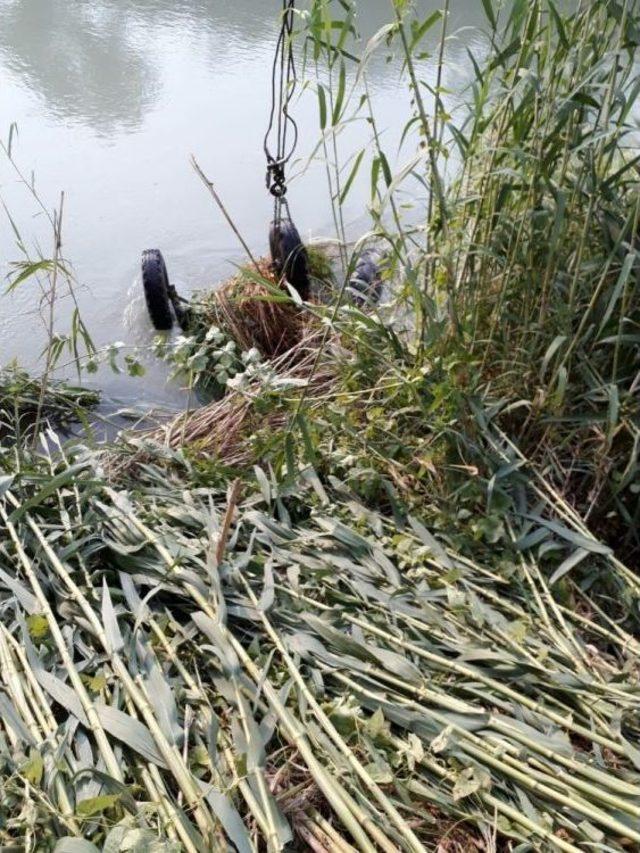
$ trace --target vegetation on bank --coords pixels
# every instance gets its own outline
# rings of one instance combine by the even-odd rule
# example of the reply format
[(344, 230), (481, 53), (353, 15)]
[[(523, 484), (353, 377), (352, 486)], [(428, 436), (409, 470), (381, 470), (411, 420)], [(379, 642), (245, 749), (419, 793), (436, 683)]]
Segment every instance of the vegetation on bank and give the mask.
[(0, 371), (0, 443), (6, 446), (21, 445), (35, 438), (46, 425), (67, 433), (74, 424), (89, 425), (87, 414), (99, 403), (100, 394), (96, 391), (62, 382), (47, 383), (32, 377), (25, 371), (13, 365)]
[[(634, 850), (640, 843), (638, 477), (638, 174), (633, 129), (640, 16), (635, 3), (592, 0), (567, 16), (550, 0), (500, 5), (486, 0), (487, 54), (475, 57), (468, 109), (453, 111), (446, 88), (447, 18), (395, 2), (395, 19), (366, 46), (357, 62), (352, 4), (317, 0), (300, 24), (308, 74), (314, 79), (338, 233), (343, 200), (368, 163), (371, 168), (373, 240), (385, 243), (394, 262), (388, 304), (364, 313), (341, 298), (300, 307), (257, 273), (251, 284), (254, 312), (237, 312), (238, 299), (216, 303), (215, 334), (202, 322), (175, 361), (195, 378), (210, 368), (227, 393), (155, 432), (126, 435), (116, 447), (63, 446), (51, 432), (44, 453), (18, 442), (0, 455), (0, 704), (2, 708), (0, 838), (7, 848), (68, 851), (338, 850), (343, 851)], [(414, 110), (403, 135), (418, 153), (394, 176), (368, 93), (366, 64), (391, 49), (401, 54)], [(372, 139), (341, 165), (339, 129), (359, 119)], [(422, 83), (426, 37), (440, 27), (436, 89)], [(424, 215), (406, 218), (403, 192), (425, 186)], [(287, 347), (266, 351), (265, 340), (281, 342), (284, 330), (293, 335)], [(271, 335), (252, 335), (258, 314)], [(454, 145), (459, 165), (444, 165)]]

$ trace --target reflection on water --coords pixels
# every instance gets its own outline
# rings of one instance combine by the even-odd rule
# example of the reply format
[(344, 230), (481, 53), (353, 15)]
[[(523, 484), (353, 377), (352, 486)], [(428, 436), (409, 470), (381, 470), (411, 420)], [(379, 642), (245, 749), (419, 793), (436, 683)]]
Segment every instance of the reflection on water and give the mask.
[[(135, 128), (158, 97), (163, 67), (168, 58), (160, 54), (166, 47), (165, 35), (169, 33), (182, 43), (189, 42), (197, 49), (209, 51), (212, 65), (239, 60), (256, 49), (271, 48), (279, 4), (273, 0), (235, 0), (231, 3), (217, 0), (0, 0), (0, 56), (5, 69), (21, 76), (25, 85), (43, 98), (47, 109), (58, 116), (83, 122), (104, 133), (119, 127)], [(366, 38), (389, 19), (389, 0), (362, 0), (358, 25)], [(482, 20), (478, 3), (454, 1), (452, 25), (472, 26)]]
[[(216, 183), (250, 245), (258, 252), (264, 251), (270, 203), (264, 192), (262, 141), (268, 114), (269, 76), (281, 0), (0, 0), (0, 72), (4, 84), (0, 105), (0, 133), (5, 137), (10, 122), (19, 124), (18, 158), (28, 174), (33, 167), (45, 202), (52, 207), (61, 189), (66, 190), (65, 252), (75, 263), (84, 318), (100, 343), (121, 338), (132, 344), (144, 341), (145, 317), (137, 303), (129, 329), (124, 323), (125, 314), (131, 315), (131, 290), (142, 248), (158, 245), (164, 250), (172, 274), (186, 290), (206, 286), (226, 275), (239, 255), (234, 239), (187, 166), (192, 151)], [(32, 364), (43, 343), (34, 308), (37, 294), (27, 290), (0, 300), (0, 362), (17, 355), (25, 365)], [(372, 67), (371, 84), (380, 126), (391, 150), (409, 108), (407, 91), (399, 87), (397, 67), (382, 60)], [(332, 220), (323, 169), (318, 165), (308, 170), (291, 190), (296, 217), (304, 234), (330, 234)], [(478, 0), (452, 0), (452, 28), (468, 27), (451, 46), (445, 83), (457, 89), (466, 73), (465, 44), (474, 38), (473, 24), (483, 20)], [(18, 188), (6, 164), (0, 161), (0, 191), (26, 235), (48, 240), (27, 193)], [(295, 107), (302, 134), (301, 159), (312, 151), (318, 136), (317, 104), (311, 92)], [(389, 18), (390, 0), (360, 0), (360, 27), (369, 36)], [(355, 187), (345, 211), (353, 235), (366, 229), (367, 180)], [(340, 141), (345, 157), (368, 141), (365, 123), (349, 128)], [(18, 257), (10, 227), (0, 226), (0, 269)]]
[(75, 119), (91, 124), (97, 131), (107, 133), (117, 126), (137, 127), (157, 94), (159, 82), (158, 69), (130, 26), (130, 17), (113, 4), (72, 2), (64, 0), (13, 0), (2, 5), (0, 17), (0, 51), (6, 68), (20, 75), (30, 90), (43, 98), (47, 109), (62, 118)]
[[(107, 133), (118, 127), (135, 129), (158, 97), (163, 59), (159, 54), (165, 32), (170, 31), (209, 50), (214, 65), (237, 58), (239, 54), (271, 42), (276, 18), (277, 4), (258, 0), (236, 0), (232, 3), (203, 0), (77, 0), (0, 0), (0, 52), (5, 68), (21, 76), (31, 91), (40, 95), (51, 112), (61, 117), (89, 124), (98, 132)], [(388, 3), (367, 0), (367, 10), (361, 22), (368, 31), (385, 20)]]

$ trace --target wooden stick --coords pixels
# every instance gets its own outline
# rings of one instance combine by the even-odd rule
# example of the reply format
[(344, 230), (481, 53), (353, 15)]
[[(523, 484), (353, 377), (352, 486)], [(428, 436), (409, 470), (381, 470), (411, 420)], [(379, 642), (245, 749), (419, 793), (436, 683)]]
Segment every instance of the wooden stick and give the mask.
[(215, 189), (213, 184), (205, 174), (192, 154), (191, 159), (192, 165), (199, 177), (207, 188), (233, 231), (240, 242), (243, 248), (256, 270), (259, 276), (263, 276), (257, 262), (235, 224), (226, 209), (223, 203)]

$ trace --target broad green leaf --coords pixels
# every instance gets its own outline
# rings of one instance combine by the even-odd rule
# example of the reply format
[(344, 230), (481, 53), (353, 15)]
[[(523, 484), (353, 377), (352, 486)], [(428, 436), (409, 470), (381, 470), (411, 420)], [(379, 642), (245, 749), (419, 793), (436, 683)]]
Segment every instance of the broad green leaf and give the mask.
[(491, 777), (489, 773), (479, 767), (474, 766), (464, 769), (458, 776), (454, 785), (453, 792), (453, 801), (457, 802), (478, 792), (490, 790), (491, 786)]
[(120, 801), (120, 794), (106, 794), (81, 801), (77, 804), (76, 811), (79, 816), (86, 818), (101, 814), (117, 805)]
[(34, 786), (39, 786), (42, 780), (44, 772), (44, 763), (41, 755), (39, 751), (33, 749), (30, 753), (30, 757), (25, 763), (21, 765), (20, 771), (22, 776)]

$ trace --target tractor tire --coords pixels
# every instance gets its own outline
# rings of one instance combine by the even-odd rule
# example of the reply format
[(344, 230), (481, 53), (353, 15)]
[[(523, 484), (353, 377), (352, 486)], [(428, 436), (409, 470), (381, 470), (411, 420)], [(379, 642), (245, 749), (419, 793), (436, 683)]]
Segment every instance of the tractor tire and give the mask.
[(277, 223), (272, 223), (270, 231), (269, 239), (272, 262), (276, 272), (280, 277), (284, 277), (297, 292), (303, 300), (308, 300), (310, 292), (310, 283), (308, 267), (308, 256), (297, 229), (291, 220), (284, 219)]
[(171, 306), (170, 287), (166, 266), (161, 251), (154, 249), (143, 251), (142, 258), (142, 280), (147, 308), (152, 324), (157, 331), (170, 331), (174, 324), (174, 318)]

